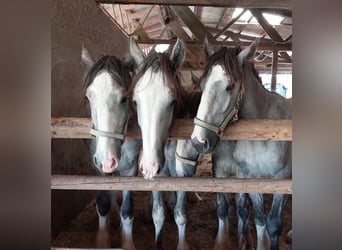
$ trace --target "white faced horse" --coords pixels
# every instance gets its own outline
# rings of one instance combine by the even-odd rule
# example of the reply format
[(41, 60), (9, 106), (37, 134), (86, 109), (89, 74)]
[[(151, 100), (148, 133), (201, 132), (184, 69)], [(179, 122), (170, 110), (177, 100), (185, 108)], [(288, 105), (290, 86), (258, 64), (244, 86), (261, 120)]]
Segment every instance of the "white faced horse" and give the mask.
[[(177, 41), (171, 53), (160, 53), (152, 52), (145, 59), (133, 39), (131, 39), (131, 54), (138, 66), (137, 73), (134, 80), (134, 87), (132, 90), (133, 100), (136, 107), (139, 125), (141, 130), (143, 142), (143, 152), (139, 167), (145, 179), (152, 179), (158, 175), (187, 176), (191, 176), (196, 172), (197, 159), (199, 155), (191, 145), (191, 141), (182, 140), (177, 142), (177, 154), (176, 151), (176, 141), (167, 141), (168, 131), (172, 122), (173, 118), (190, 116), (194, 117), (200, 100), (200, 93), (192, 94), (187, 94), (181, 86), (180, 77), (180, 67), (184, 61), (185, 53), (185, 48), (181, 39)], [(174, 211), (174, 217), (178, 227), (179, 238), (177, 249), (187, 249), (185, 237), (185, 228), (187, 220), (186, 211), (186, 197), (185, 192), (177, 192), (177, 202)], [(161, 192), (155, 191), (153, 194), (153, 218), (155, 223), (157, 248), (161, 247), (160, 240), (161, 236), (160, 231), (163, 225), (165, 217), (165, 209)]]
[[(90, 104), (92, 124), (91, 134), (95, 136), (97, 140), (92, 140), (93, 160), (94, 165), (100, 174), (110, 175), (117, 171), (122, 176), (132, 176), (137, 175), (138, 167), (138, 156), (141, 146), (141, 142), (132, 140), (124, 142), (124, 135), (130, 114), (130, 109), (128, 97), (128, 89), (131, 83), (131, 79), (128, 68), (119, 60), (113, 56), (104, 56), (91, 66), (85, 80), (86, 96)], [(114, 198), (109, 191), (100, 191), (96, 200), (98, 216), (99, 216), (99, 229), (97, 237), (97, 247), (110, 247), (110, 238), (106, 224), (108, 215)], [(120, 214), (121, 222), (121, 240), (123, 248), (131, 249), (135, 249), (132, 235), (133, 217), (133, 201), (131, 191), (123, 191), (123, 197)], [(89, 56), (85, 61), (91, 63)]]
[[(202, 97), (195, 121), (194, 129), (191, 136), (193, 144), (197, 151), (202, 154), (213, 152), (213, 162), (225, 160), (227, 167), (236, 168), (238, 178), (291, 178), (292, 173), (291, 152), (291, 142), (283, 141), (223, 141), (219, 144), (220, 135), (229, 122), (239, 117), (246, 119), (291, 119), (292, 102), (275, 93), (269, 92), (264, 88), (252, 62), (258, 41), (256, 41), (243, 50), (239, 48), (222, 48), (215, 53), (210, 44), (205, 43), (205, 49), (209, 60), (201, 80)], [(264, 211), (263, 194), (257, 193), (249, 193), (252, 201), (258, 240), (257, 249), (278, 249), (278, 238), (282, 230), (282, 212), (287, 197), (283, 194), (274, 194), (272, 208), (267, 215)], [(246, 194), (238, 194), (237, 198), (239, 243), (241, 248), (246, 247), (247, 235), (248, 211), (246, 207)], [(215, 172), (215, 177), (228, 177), (227, 172), (219, 168)]]

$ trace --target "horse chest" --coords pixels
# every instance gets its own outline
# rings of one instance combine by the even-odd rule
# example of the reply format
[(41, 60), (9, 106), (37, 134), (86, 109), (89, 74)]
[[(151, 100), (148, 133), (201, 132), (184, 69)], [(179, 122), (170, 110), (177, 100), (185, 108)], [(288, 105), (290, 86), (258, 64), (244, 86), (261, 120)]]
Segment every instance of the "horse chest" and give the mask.
[(244, 176), (249, 177), (272, 177), (282, 176), (284, 171), (289, 172), (286, 170), (288, 167), (288, 147), (286, 142), (264, 141), (238, 141), (235, 147), (233, 155), (234, 159), (238, 163), (240, 172), (242, 172)]

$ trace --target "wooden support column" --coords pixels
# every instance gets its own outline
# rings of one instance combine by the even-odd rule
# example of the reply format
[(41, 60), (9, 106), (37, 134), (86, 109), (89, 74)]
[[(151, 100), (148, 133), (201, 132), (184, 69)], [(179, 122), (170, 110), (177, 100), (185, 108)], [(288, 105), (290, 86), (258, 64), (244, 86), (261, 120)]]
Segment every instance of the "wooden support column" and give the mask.
[(271, 90), (272, 92), (276, 92), (277, 75), (278, 61), (278, 51), (274, 50), (273, 52), (272, 65), (272, 71), (271, 86)]

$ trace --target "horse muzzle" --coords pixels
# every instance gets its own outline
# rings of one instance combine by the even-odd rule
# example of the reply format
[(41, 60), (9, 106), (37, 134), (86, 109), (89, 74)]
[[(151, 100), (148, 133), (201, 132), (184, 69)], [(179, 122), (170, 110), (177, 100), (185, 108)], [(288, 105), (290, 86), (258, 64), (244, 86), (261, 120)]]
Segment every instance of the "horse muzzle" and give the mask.
[(193, 146), (198, 153), (202, 154), (206, 154), (210, 153), (214, 150), (219, 139), (219, 137), (214, 133), (210, 131), (209, 131), (207, 136), (204, 138), (198, 138), (197, 136), (193, 136), (191, 139), (192, 146)]

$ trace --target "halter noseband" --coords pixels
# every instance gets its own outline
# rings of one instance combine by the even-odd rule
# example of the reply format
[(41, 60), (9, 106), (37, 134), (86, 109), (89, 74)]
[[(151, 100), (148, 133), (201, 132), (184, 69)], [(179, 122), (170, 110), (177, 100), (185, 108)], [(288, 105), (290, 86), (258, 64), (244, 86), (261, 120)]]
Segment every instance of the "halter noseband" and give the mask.
[(242, 99), (242, 83), (241, 83), (239, 92), (238, 97), (232, 110), (230, 113), (228, 113), (226, 117), (220, 126), (217, 126), (213, 124), (211, 124), (196, 117), (195, 119), (194, 117), (194, 124), (214, 132), (219, 136), (221, 137), (223, 133), (223, 132), (228, 124), (228, 123), (232, 123), (238, 120), (238, 118), (239, 106)]
[(117, 139), (124, 140), (128, 125), (128, 120), (129, 120), (128, 118), (125, 124), (124, 131), (121, 135), (121, 133), (116, 133), (104, 131), (96, 130), (98, 129), (92, 128), (90, 130), (90, 134), (96, 137), (105, 137), (113, 139)]

